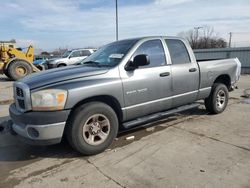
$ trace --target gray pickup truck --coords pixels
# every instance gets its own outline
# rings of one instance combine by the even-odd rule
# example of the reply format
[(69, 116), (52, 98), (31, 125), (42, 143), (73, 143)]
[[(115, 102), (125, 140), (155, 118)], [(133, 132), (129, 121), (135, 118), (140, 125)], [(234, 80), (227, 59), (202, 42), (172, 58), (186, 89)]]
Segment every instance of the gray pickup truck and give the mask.
[(175, 37), (145, 37), (118, 41), (104, 46), (77, 65), (50, 70), (34, 74), (14, 83), (14, 95), (15, 103), (10, 106), (9, 111), (13, 123), (12, 128), (20, 138), (33, 144), (52, 144), (59, 143), (65, 134), (72, 147), (81, 153), (87, 155), (97, 154), (105, 150), (112, 142), (119, 131), (144, 124), (180, 111), (186, 110), (197, 106), (196, 100), (204, 99), (206, 108), (210, 112), (215, 114), (223, 112), (228, 102), (228, 91), (232, 89), (239, 78), (240, 66), (238, 59), (231, 59), (197, 62), (191, 48), (185, 40)]

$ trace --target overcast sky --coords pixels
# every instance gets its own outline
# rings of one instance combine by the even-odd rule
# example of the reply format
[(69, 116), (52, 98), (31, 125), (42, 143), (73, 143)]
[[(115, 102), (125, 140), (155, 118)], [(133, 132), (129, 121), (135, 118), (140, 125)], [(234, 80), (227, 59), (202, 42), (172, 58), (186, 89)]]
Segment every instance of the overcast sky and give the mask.
[[(19, 46), (25, 46), (31, 43), (37, 48), (48, 50), (60, 47), (66, 47), (71, 48), (91, 46), (99, 46), (115, 40), (115, 0), (10, 0), (1, 2), (0, 27), (0, 40), (17, 39)], [(175, 35), (180, 32), (191, 29), (196, 26), (202, 26), (207, 25), (213, 27), (217, 33), (228, 41), (228, 32), (233, 32), (233, 46), (250, 46), (250, 0), (118, 0), (119, 4), (119, 39), (150, 35)]]

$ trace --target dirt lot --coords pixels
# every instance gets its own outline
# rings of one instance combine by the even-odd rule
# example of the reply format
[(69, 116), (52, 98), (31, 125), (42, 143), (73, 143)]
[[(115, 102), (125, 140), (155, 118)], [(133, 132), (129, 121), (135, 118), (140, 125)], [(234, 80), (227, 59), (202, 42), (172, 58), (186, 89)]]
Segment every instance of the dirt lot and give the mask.
[[(206, 113), (203, 106), (197, 109), (172, 116), (163, 120), (147, 126), (147, 128), (136, 129), (120, 135), (109, 149), (101, 154), (95, 156), (87, 157), (81, 156), (72, 150), (65, 141), (58, 145), (44, 147), (30, 146), (22, 143), (9, 133), (8, 124), (8, 107), (12, 99), (12, 82), (3, 77), (0, 77), (0, 124), (5, 127), (0, 133), (0, 187), (56, 187), (170, 187), (217, 187), (221, 188), (235, 187), (250, 188), (250, 99), (242, 98), (244, 89), (250, 88), (250, 76), (242, 76), (239, 85), (239, 89), (230, 93), (230, 102), (226, 111), (219, 115), (210, 115)], [(125, 137), (131, 136), (135, 136), (134, 140), (127, 141)]]

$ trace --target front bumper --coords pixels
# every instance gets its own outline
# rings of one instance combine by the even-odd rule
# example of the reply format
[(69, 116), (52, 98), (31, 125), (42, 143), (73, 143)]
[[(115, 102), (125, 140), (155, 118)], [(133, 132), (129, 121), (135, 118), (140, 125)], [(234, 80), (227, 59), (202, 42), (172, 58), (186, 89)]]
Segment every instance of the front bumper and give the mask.
[(16, 105), (12, 104), (9, 109), (10, 116), (13, 122), (12, 128), (15, 133), (24, 141), (30, 144), (41, 145), (46, 145), (55, 144), (61, 142), (65, 126), (70, 110), (55, 111), (47, 112), (31, 112), (33, 111), (23, 113), (18, 111), (15, 106)]

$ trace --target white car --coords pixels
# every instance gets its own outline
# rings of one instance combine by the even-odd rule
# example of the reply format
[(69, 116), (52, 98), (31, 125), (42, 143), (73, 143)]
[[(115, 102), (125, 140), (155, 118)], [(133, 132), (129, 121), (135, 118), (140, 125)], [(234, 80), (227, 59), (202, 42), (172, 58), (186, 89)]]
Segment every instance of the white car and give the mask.
[(48, 67), (48, 69), (54, 68), (61, 67), (74, 64), (79, 61), (84, 59), (96, 51), (96, 49), (75, 49), (73, 50), (69, 50), (64, 53), (61, 58), (51, 59), (46, 62)]

